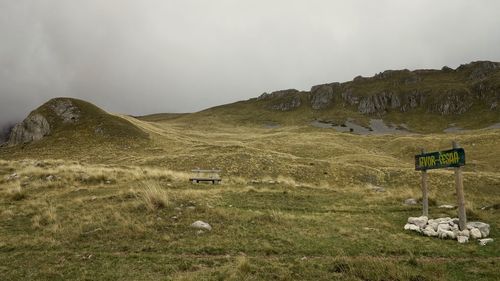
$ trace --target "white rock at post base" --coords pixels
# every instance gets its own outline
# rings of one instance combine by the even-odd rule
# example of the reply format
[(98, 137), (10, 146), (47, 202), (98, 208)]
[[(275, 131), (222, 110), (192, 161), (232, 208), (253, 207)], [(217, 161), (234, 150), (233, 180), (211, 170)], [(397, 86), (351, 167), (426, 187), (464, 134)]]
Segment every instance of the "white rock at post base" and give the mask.
[(473, 229), (470, 229), (470, 237), (474, 239), (479, 239), (483, 236), (482, 235), (479, 229), (475, 228), (471, 228)]
[(198, 229), (211, 231), (212, 229), (212, 228), (208, 223), (201, 221), (196, 221), (190, 225), (192, 226), (190, 227)]
[(487, 238), (485, 239), (480, 239), (478, 240), (480, 245), (482, 246), (486, 246), (485, 245), (494, 241), (492, 238)]
[(481, 235), (483, 238), (488, 236), (490, 231), (490, 225), (482, 222), (469, 222), (467, 223), (467, 227), (468, 229), (477, 228), (481, 233)]
[(449, 217), (445, 217), (443, 218), (439, 218), (432, 220), (434, 222), (439, 224), (443, 223), (447, 223), (452, 219)]
[(458, 236), (464, 236), (468, 238), (470, 237), (470, 231), (468, 229), (464, 229), (466, 230), (460, 231), (458, 232)]
[(438, 225), (437, 229), (438, 233), (440, 231), (449, 231), (451, 230), (451, 226), (447, 223), (442, 223)]
[(464, 236), (457, 236), (457, 239), (458, 243), (467, 243), (469, 239), (468, 237)]
[(419, 227), (420, 228), (424, 228), (426, 225), (428, 221), (428, 217), (424, 216), (419, 216), (421, 217), (409, 217), (407, 222), (410, 224), (413, 224)]
[(428, 226), (422, 231), (424, 235), (432, 237), (437, 237), (438, 235), (438, 233), (430, 226)]
[(405, 230), (409, 230), (414, 231), (421, 233), (423, 231), (420, 229), (421, 228), (413, 224), (408, 223), (408, 225), (407, 223), (404, 227)]
[(437, 232), (438, 228), (438, 224), (439, 225), (437, 222), (433, 221), (434, 222), (428, 222), (428, 224), (426, 228), (427, 228), (431, 227), (433, 230)]
[(456, 239), (456, 235), (453, 231), (445, 230), (438, 230), (438, 237), (442, 239)]

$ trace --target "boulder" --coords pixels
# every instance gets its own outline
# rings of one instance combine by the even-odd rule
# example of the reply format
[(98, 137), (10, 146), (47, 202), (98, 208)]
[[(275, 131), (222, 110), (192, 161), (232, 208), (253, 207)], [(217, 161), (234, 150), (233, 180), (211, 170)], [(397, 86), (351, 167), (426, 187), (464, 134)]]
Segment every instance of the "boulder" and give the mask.
[(470, 229), (470, 237), (474, 239), (478, 239), (482, 237), (482, 235), (479, 229), (475, 228), (471, 228), (473, 229)]
[(489, 235), (490, 229), (490, 225), (482, 222), (469, 222), (467, 223), (467, 227), (468, 229), (477, 228), (481, 233), (482, 238), (490, 236)]
[(192, 226), (190, 227), (203, 230), (211, 231), (212, 229), (212, 228), (208, 223), (201, 221), (196, 221), (190, 225)]
[(420, 228), (424, 228), (426, 225), (428, 221), (428, 218), (425, 216), (422, 216), (418, 217), (409, 217), (407, 222), (410, 224), (413, 224), (419, 227)]

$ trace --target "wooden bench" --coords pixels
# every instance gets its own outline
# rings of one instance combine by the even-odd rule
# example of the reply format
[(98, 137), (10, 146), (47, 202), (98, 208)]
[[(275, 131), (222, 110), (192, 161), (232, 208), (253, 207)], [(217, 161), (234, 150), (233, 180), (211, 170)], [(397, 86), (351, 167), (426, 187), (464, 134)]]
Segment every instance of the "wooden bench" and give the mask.
[(213, 184), (217, 184), (221, 183), (222, 180), (219, 174), (222, 171), (218, 170), (209, 170), (195, 169), (191, 171), (194, 175), (193, 177), (189, 178), (189, 181), (193, 183), (207, 182), (211, 182)]

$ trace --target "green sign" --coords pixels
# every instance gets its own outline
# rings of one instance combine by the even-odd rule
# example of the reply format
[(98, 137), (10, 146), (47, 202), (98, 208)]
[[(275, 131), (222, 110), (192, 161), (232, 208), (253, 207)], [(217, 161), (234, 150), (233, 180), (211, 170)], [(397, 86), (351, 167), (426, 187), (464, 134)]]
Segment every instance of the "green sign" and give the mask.
[(465, 153), (463, 148), (458, 148), (444, 151), (427, 153), (418, 155), (415, 156), (415, 170), (423, 170), (443, 168), (452, 167), (459, 167), (465, 165)]

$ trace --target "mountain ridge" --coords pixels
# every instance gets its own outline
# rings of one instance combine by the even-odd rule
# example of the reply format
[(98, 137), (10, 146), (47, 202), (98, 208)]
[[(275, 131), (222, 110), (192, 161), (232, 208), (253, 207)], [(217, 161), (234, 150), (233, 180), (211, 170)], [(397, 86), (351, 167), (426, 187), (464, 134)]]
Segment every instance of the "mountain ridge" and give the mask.
[(368, 77), (357, 76), (352, 81), (327, 83), (312, 86), (309, 91), (301, 91), (294, 89), (279, 90), (270, 93), (266, 92), (254, 98), (214, 107), (179, 118), (187, 122), (202, 125), (209, 121), (230, 123), (234, 125), (265, 126), (272, 124), (310, 126), (314, 120), (343, 126), (348, 120), (368, 128), (372, 119), (382, 119), (385, 123), (406, 127), (416, 133), (437, 133), (451, 127), (458, 127), (466, 129), (479, 129), (500, 123), (500, 62), (476, 61), (452, 69), (446, 66), (440, 69), (398, 70), (387, 70)]
[[(293, 89), (275, 91), (271, 93), (263, 93), (256, 100), (274, 100), (269, 109), (285, 111), (295, 109), (303, 104), (300, 98), (300, 94), (306, 94), (312, 109), (321, 110), (329, 107), (335, 102), (343, 102), (345, 106), (356, 106), (359, 112), (365, 114), (382, 113), (387, 110), (396, 108), (404, 112), (424, 104), (431, 94), (438, 94), (440, 90), (444, 90), (445, 101), (441, 104), (436, 104), (428, 110), (443, 115), (464, 113), (473, 105), (467, 94), (474, 94), (480, 99), (488, 103), (491, 109), (497, 109), (500, 96), (500, 62), (478, 61), (462, 65), (454, 70), (446, 66), (439, 70), (387, 70), (370, 77), (357, 76), (352, 81), (327, 83), (313, 86), (309, 91), (300, 91)], [(282, 99), (276, 103), (276, 99)], [(459, 98), (464, 96), (465, 100)]]

